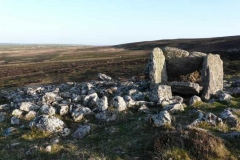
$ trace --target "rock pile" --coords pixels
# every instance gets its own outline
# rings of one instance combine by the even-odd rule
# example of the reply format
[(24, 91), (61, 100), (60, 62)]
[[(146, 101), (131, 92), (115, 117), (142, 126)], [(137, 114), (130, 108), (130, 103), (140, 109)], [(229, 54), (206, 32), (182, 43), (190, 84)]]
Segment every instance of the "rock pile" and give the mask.
[[(168, 82), (171, 87), (173, 92), (182, 95), (196, 95), (201, 93), (202, 100), (208, 101), (211, 97), (216, 95), (217, 92), (223, 90), (223, 63), (219, 55), (207, 54), (199, 52), (189, 52), (177, 48), (169, 47), (164, 47), (163, 51), (159, 48), (155, 48), (151, 54), (149, 62), (145, 69), (145, 74), (153, 84), (167, 84)], [(200, 83), (187, 82), (179, 81), (170, 81), (179, 77), (187, 76), (189, 74), (196, 75), (195, 72), (198, 72), (197, 76), (201, 75), (200, 79), (201, 79)], [(196, 80), (200, 77), (195, 77)]]

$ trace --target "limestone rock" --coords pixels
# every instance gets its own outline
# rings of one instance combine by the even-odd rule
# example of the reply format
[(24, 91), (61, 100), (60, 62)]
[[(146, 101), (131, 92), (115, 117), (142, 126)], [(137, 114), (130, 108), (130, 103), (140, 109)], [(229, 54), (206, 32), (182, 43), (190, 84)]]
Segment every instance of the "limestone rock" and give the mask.
[(201, 103), (202, 101), (200, 97), (195, 95), (191, 97), (189, 101), (189, 105), (192, 106), (193, 106), (197, 103)]
[(221, 101), (230, 101), (232, 98), (233, 97), (229, 94), (222, 91), (218, 91), (216, 94), (217, 98)]
[(0, 110), (9, 110), (10, 108), (11, 107), (7, 104), (1, 104), (0, 106)]
[(240, 79), (233, 81), (231, 85), (233, 87), (240, 87)]
[(185, 111), (184, 110), (185, 105), (181, 103), (176, 103), (178, 104), (171, 104), (164, 107), (163, 110), (170, 112), (168, 113), (173, 113)]
[(80, 125), (78, 129), (72, 134), (72, 137), (76, 139), (80, 139), (84, 137), (90, 132), (91, 128), (89, 125)]
[(81, 106), (79, 106), (76, 108), (72, 109), (71, 115), (74, 121), (77, 122), (81, 120), (82, 120), (83, 116), (89, 114), (93, 112), (88, 108), (80, 105)]
[(59, 107), (59, 113), (62, 117), (62, 115), (66, 115), (67, 114), (69, 109), (68, 105), (64, 104), (60, 104)]
[(155, 84), (162, 83), (162, 84), (166, 84), (167, 82), (167, 73), (166, 69), (165, 56), (163, 54), (162, 50), (159, 48), (154, 48), (154, 49), (151, 54), (150, 58), (149, 69), (149, 77), (151, 82)]
[(98, 97), (97, 93), (94, 93), (90, 94), (84, 97), (83, 101), (83, 105), (86, 106), (95, 107), (98, 99)]
[(156, 103), (165, 99), (170, 99), (172, 98), (172, 94), (171, 87), (166, 85), (154, 85), (152, 89), (149, 94), (149, 100), (152, 102), (156, 102)]
[(99, 72), (98, 77), (99, 79), (103, 81), (109, 82), (112, 81), (112, 78), (104, 74), (100, 73)]
[(190, 53), (184, 50), (172, 47), (165, 47), (164, 49), (163, 47), (163, 52), (166, 58), (166, 61), (167, 71), (170, 76), (174, 76), (185, 75), (193, 72), (200, 69), (204, 58), (206, 55), (207, 54), (196, 52), (192, 52)]
[(30, 112), (28, 111), (34, 110), (34, 111), (39, 109), (41, 107), (30, 102), (22, 102), (20, 106), (20, 110)]
[(96, 104), (98, 109), (101, 111), (107, 110), (108, 106), (108, 100), (106, 96), (101, 97), (103, 98), (98, 98)]
[(26, 154), (27, 155), (31, 155), (37, 152), (38, 149), (39, 151), (39, 147), (36, 145), (31, 147), (26, 151), (25, 155)]
[(70, 133), (70, 129), (68, 128), (63, 128), (61, 135), (65, 137), (69, 135)]
[(10, 127), (8, 128), (5, 130), (4, 129), (3, 135), (5, 136), (9, 136), (10, 135), (18, 129), (14, 127)]
[(12, 115), (16, 117), (21, 117), (23, 112), (23, 111), (18, 109), (14, 109), (12, 112)]
[(113, 105), (116, 109), (117, 108), (118, 111), (122, 111), (127, 109), (126, 103), (125, 102), (123, 98), (124, 97), (118, 96), (117, 96), (113, 98)]
[(19, 125), (20, 123), (20, 121), (18, 117), (12, 117), (11, 120), (11, 124), (14, 125)]
[(32, 129), (32, 127), (35, 127), (40, 130), (48, 132), (58, 132), (63, 130), (61, 129), (63, 129), (65, 125), (63, 121), (56, 117), (47, 115), (43, 115), (36, 117), (32, 122), (31, 121), (29, 125)]
[(36, 117), (37, 113), (34, 111), (30, 111), (25, 115), (25, 119), (30, 120)]
[(61, 100), (62, 98), (57, 95), (56, 93), (52, 92), (49, 92), (45, 93), (45, 94), (42, 98), (42, 103), (44, 104), (51, 105), (52, 102), (53, 104), (53, 102)]
[(102, 111), (104, 112), (97, 113), (95, 116), (96, 119), (107, 121), (114, 121), (117, 117), (115, 113), (111, 111)]
[(150, 112), (149, 108), (145, 105), (142, 105), (138, 110), (138, 112), (146, 113), (150, 113)]
[(168, 111), (162, 111), (158, 114), (152, 115), (152, 118), (156, 127), (160, 127), (168, 124), (171, 124), (171, 117)]
[(233, 114), (230, 108), (225, 109), (223, 112), (220, 113), (220, 118), (221, 118), (227, 122), (227, 124), (228, 124), (233, 127), (237, 127), (238, 123), (238, 120), (236, 116), (234, 115)]
[(212, 96), (216, 94), (216, 92), (223, 89), (223, 62), (220, 57), (219, 55), (208, 54), (204, 59), (202, 71), (202, 80), (203, 90), (202, 99), (205, 100), (209, 100), (211, 97)]
[(50, 116), (55, 114), (56, 112), (55, 108), (51, 107), (53, 106), (49, 106), (45, 104), (40, 108), (40, 112), (43, 114), (45, 114), (50, 115)]
[(199, 86), (199, 84), (190, 82), (179, 82), (173, 81), (175, 82), (170, 82), (170, 87), (171, 85), (172, 92), (183, 95), (190, 95), (199, 94), (202, 88), (202, 87)]

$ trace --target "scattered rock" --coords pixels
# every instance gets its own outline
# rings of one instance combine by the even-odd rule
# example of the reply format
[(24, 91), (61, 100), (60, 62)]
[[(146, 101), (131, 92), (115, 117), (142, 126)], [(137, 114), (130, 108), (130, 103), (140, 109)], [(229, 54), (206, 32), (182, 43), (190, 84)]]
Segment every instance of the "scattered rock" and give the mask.
[(198, 103), (201, 103), (202, 101), (200, 97), (195, 95), (191, 97), (189, 101), (189, 105), (192, 106), (193, 106)]
[(171, 117), (168, 111), (162, 111), (158, 114), (152, 115), (152, 118), (156, 127), (160, 127), (166, 125), (171, 125)]
[(90, 132), (91, 128), (89, 125), (80, 125), (78, 129), (72, 134), (72, 137), (76, 139), (80, 139), (84, 137)]
[(212, 96), (216, 94), (216, 92), (223, 89), (223, 62), (220, 57), (219, 55), (208, 54), (204, 59), (202, 71), (202, 80), (203, 90), (202, 99), (205, 100), (209, 100), (211, 97)]
[(48, 145), (45, 149), (45, 151), (50, 153), (52, 150), (52, 149), (51, 145)]
[(35, 110), (33, 111), (40, 109), (40, 106), (34, 104), (30, 102), (22, 102), (20, 106), (20, 110), (28, 112), (32, 110)]
[(156, 103), (160, 101), (160, 102), (165, 99), (171, 99), (172, 97), (171, 87), (166, 85), (154, 85), (152, 89), (149, 94), (149, 99), (151, 102), (155, 102)]
[(3, 133), (4, 136), (8, 136), (13, 133), (13, 132), (17, 130), (17, 128), (11, 127), (10, 127), (6, 129)]
[(37, 115), (38, 114), (34, 111), (29, 111), (25, 116), (25, 117), (26, 120), (30, 120), (36, 117)]
[(149, 66), (148, 64), (149, 70), (149, 76), (151, 83), (156, 84), (163, 83), (161, 84), (166, 84), (167, 82), (167, 75), (166, 66), (165, 57), (161, 49), (159, 48), (154, 48), (154, 49), (151, 54), (150, 59)]
[(117, 108), (118, 111), (123, 111), (127, 109), (126, 104), (124, 100), (121, 96), (117, 96), (113, 98), (113, 105), (116, 109)]
[(222, 91), (218, 91), (216, 94), (217, 98), (221, 101), (230, 101), (232, 98), (233, 97), (229, 94)]
[(71, 113), (71, 115), (73, 119), (75, 122), (80, 122), (78, 121), (82, 120), (83, 116), (89, 114), (93, 113), (92, 112), (89, 108), (79, 105), (78, 107), (73, 109)]
[(95, 116), (96, 119), (107, 121), (114, 121), (117, 117), (115, 113), (111, 111), (102, 111), (104, 112), (97, 113)]
[(61, 135), (65, 137), (69, 135), (70, 133), (70, 129), (68, 128), (63, 128), (62, 134)]
[(68, 105), (64, 104), (60, 104), (59, 106), (60, 108), (59, 113), (62, 117), (62, 115), (66, 115), (67, 114), (69, 109)]
[(99, 72), (98, 77), (99, 79), (103, 81), (109, 82), (112, 81), (112, 78), (104, 74), (100, 73)]
[(202, 87), (199, 86), (199, 84), (190, 82), (179, 82), (173, 81), (175, 82), (170, 82), (171, 89), (173, 93), (176, 93), (182, 95), (190, 95), (199, 94), (202, 88)]
[(19, 125), (20, 123), (20, 121), (18, 117), (12, 117), (11, 120), (11, 124), (14, 125)]
[(49, 106), (45, 104), (40, 108), (40, 112), (43, 114), (50, 115), (51, 116), (55, 114), (56, 112), (55, 108), (51, 107), (53, 106)]
[(23, 112), (24, 111), (22, 111), (18, 109), (14, 109), (12, 112), (12, 115), (16, 117), (21, 117)]
[(0, 110), (9, 110), (10, 108), (11, 107), (7, 104), (1, 104), (0, 106)]
[(238, 80), (236, 80), (232, 82), (231, 86), (234, 87), (240, 87), (240, 79)]
[(45, 93), (45, 94), (42, 98), (42, 103), (44, 104), (51, 105), (52, 102), (53, 104), (53, 102), (61, 100), (61, 99), (63, 99), (56, 94), (57, 90), (54, 94), (54, 92), (49, 92)]
[(25, 154), (27, 155), (31, 155), (35, 153), (35, 151), (36, 153), (38, 149), (39, 151), (39, 147), (36, 145), (34, 146), (33, 146), (27, 150)]
[(225, 122), (226, 120), (226, 123), (232, 127), (237, 127), (238, 125), (238, 120), (236, 116), (234, 115), (233, 114), (231, 110), (231, 108), (228, 108), (226, 109), (222, 112), (220, 114), (220, 118), (222, 118)]
[(149, 108), (145, 105), (142, 105), (138, 110), (138, 112), (146, 113), (150, 113), (150, 112)]
[(30, 122), (29, 126), (32, 128), (35, 127), (40, 130), (48, 132), (58, 132), (63, 130), (61, 129), (63, 129), (65, 125), (63, 121), (58, 118), (57, 118), (53, 116), (46, 115), (42, 115), (37, 117), (31, 122)]
[(178, 104), (173, 104), (165, 106), (163, 109), (164, 110), (170, 112), (168, 113), (173, 113), (185, 111), (184, 110), (185, 105), (181, 103), (176, 103)]
[(96, 103), (98, 110), (103, 111), (107, 110), (108, 106), (108, 100), (106, 96), (101, 97), (103, 98), (98, 98)]

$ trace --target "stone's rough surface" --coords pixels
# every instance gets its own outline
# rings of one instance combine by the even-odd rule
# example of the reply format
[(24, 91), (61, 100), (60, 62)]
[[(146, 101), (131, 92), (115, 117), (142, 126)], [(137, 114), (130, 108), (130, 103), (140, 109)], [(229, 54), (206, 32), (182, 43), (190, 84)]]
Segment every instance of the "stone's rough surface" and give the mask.
[(22, 102), (20, 106), (20, 110), (24, 111), (28, 111), (27, 112), (31, 110), (37, 110), (41, 107), (30, 102)]
[(202, 101), (200, 97), (195, 95), (191, 97), (189, 101), (189, 105), (192, 106), (193, 106), (198, 103), (201, 103)]
[(225, 109), (221, 114), (220, 112), (220, 118), (221, 118), (226, 121), (227, 124), (233, 127), (237, 127), (238, 123), (238, 120), (236, 116), (234, 115), (233, 114), (231, 110), (231, 108), (229, 108)]
[(52, 105), (50, 104), (61, 99), (61, 97), (59, 97), (56, 93), (52, 92), (49, 92), (45, 93), (45, 94), (42, 98), (42, 103), (45, 104)]
[(63, 127), (64, 129), (64, 125), (65, 125), (63, 121), (53, 116), (46, 115), (42, 115), (37, 117), (31, 122), (30, 122), (29, 126), (32, 128), (33, 127), (35, 127), (40, 130), (48, 132), (57, 132), (62, 131)]
[(203, 61), (204, 56), (206, 56), (206, 54), (198, 52), (190, 52), (192, 53), (187, 52), (187, 51), (172, 47), (166, 47), (162, 49), (166, 59), (167, 69), (168, 75), (173, 76), (185, 75), (193, 72), (200, 69)]
[(5, 114), (2, 112), (0, 112), (0, 123), (4, 121), (5, 119)]
[(150, 111), (149, 109), (146, 105), (142, 105), (138, 110), (138, 112), (147, 113), (151, 112)]
[(232, 98), (233, 97), (229, 94), (222, 91), (218, 91), (216, 94), (217, 98), (221, 101), (230, 101)]
[(151, 54), (150, 58), (149, 69), (149, 77), (151, 82), (155, 84), (162, 83), (162, 84), (166, 84), (167, 82), (167, 74), (166, 67), (165, 56), (163, 54), (162, 50), (159, 48), (154, 48), (154, 49)]
[(4, 136), (8, 136), (12, 134), (13, 132), (17, 130), (17, 129), (18, 128), (11, 127), (7, 128), (6, 130), (4, 130), (3, 134)]
[(59, 113), (60, 115), (64, 115), (68, 113), (69, 108), (68, 105), (64, 104), (60, 104), (59, 107), (60, 107), (59, 110), (60, 108)]
[(118, 111), (122, 111), (127, 109), (126, 103), (125, 102), (123, 98), (124, 97), (118, 96), (117, 96), (113, 98), (113, 105), (116, 109), (117, 108)]
[(24, 111), (18, 110), (20, 109), (15, 109), (12, 111), (12, 115), (17, 117), (21, 117), (23, 112)]
[(211, 113), (207, 113), (205, 114), (199, 111), (199, 114), (198, 119), (197, 119), (190, 124), (190, 126), (196, 126), (202, 123), (203, 122), (205, 122), (211, 125), (215, 126), (219, 124), (221, 124), (222, 126), (223, 122), (222, 124), (222, 119), (218, 117), (212, 113), (210, 112)]
[(184, 110), (185, 105), (181, 103), (177, 103), (179, 104), (174, 104), (168, 105), (163, 108), (163, 110), (170, 112), (168, 113), (173, 113), (185, 111)]
[(111, 111), (106, 111), (98, 113), (95, 115), (96, 120), (97, 119), (107, 121), (114, 121), (116, 118), (117, 117), (116, 114)]
[(35, 118), (37, 114), (35, 111), (29, 111), (25, 116), (24, 118), (27, 120), (29, 120)]
[(179, 82), (173, 81), (175, 82), (170, 82), (170, 87), (171, 85), (172, 92), (182, 95), (190, 95), (199, 94), (201, 89), (203, 88), (198, 85), (200, 84), (189, 82)]
[(64, 137), (69, 135), (70, 133), (70, 129), (68, 128), (63, 128), (61, 135), (64, 136)]
[(71, 113), (71, 115), (74, 121), (77, 122), (81, 120), (82, 120), (83, 116), (89, 114), (93, 112), (88, 108), (83, 106), (78, 106), (78, 107), (73, 109)]
[(153, 102), (157, 102), (156, 103), (165, 99), (171, 99), (172, 97), (171, 87), (166, 85), (154, 85), (152, 88), (152, 89), (149, 94), (149, 100)]
[(205, 100), (209, 100), (211, 97), (212, 96), (216, 94), (216, 92), (223, 89), (223, 61), (221, 60), (219, 55), (208, 54), (204, 59), (202, 71), (202, 80), (203, 90), (202, 99)]
[(84, 137), (90, 132), (91, 128), (89, 125), (80, 125), (78, 129), (72, 134), (72, 137), (76, 139), (80, 139)]
[(100, 111), (104, 111), (107, 110), (108, 106), (108, 100), (106, 96), (101, 97), (103, 98), (98, 98), (96, 103), (97, 107)]
[(158, 127), (166, 125), (170, 125), (171, 123), (171, 117), (168, 111), (162, 111), (158, 114), (152, 115), (152, 118), (156, 127)]
[(112, 81), (112, 78), (104, 74), (100, 73), (99, 72), (98, 77), (99, 79), (103, 81), (109, 82)]
[(43, 114), (50, 115), (50, 116), (55, 114), (56, 112), (55, 108), (51, 107), (53, 106), (49, 106), (45, 104), (40, 108), (40, 112)]
[(98, 97), (97, 93), (93, 93), (91, 94), (90, 94), (84, 97), (83, 101), (83, 105), (86, 106), (95, 107)]
[(19, 125), (20, 123), (20, 121), (18, 117), (12, 117), (11, 120), (11, 124), (14, 125)]

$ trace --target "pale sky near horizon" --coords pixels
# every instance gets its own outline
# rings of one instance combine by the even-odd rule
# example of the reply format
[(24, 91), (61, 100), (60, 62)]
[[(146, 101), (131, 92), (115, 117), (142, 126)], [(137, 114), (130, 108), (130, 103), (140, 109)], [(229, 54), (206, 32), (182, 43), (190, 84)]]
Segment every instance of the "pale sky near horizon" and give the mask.
[(240, 35), (240, 0), (0, 0), (0, 43), (28, 43), (61, 44), (105, 45), (110, 45), (142, 41), (166, 39), (185, 38), (196, 38), (215, 37)]

